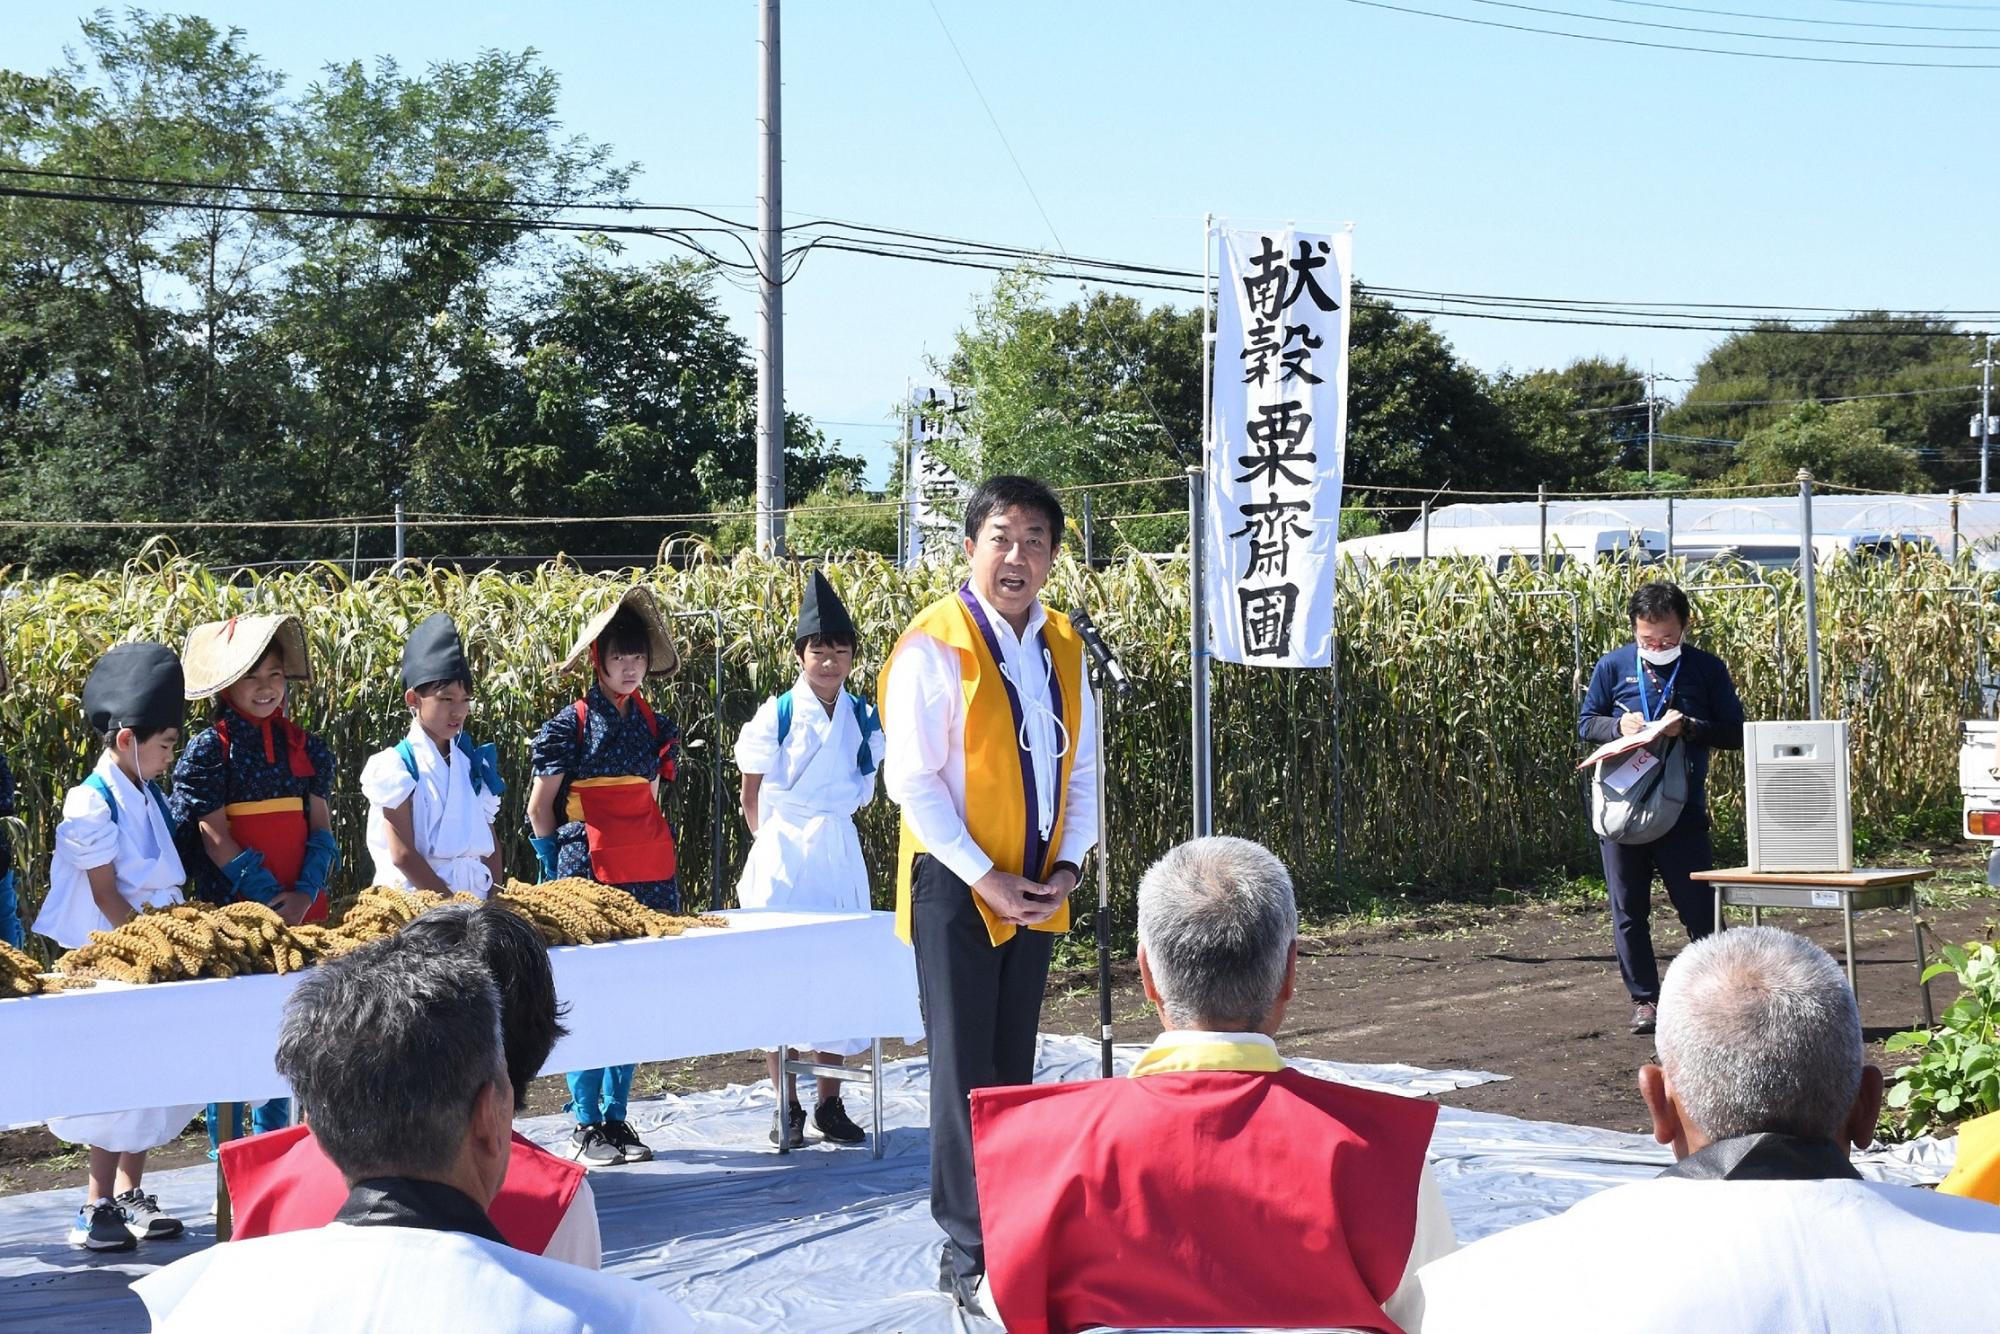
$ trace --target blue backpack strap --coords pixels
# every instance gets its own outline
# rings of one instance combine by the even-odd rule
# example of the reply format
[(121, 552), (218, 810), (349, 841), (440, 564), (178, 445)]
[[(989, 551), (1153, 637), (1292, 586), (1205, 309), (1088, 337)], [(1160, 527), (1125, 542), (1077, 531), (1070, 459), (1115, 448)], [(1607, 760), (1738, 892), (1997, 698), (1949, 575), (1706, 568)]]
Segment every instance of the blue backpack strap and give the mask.
[(881, 730), (878, 712), (873, 705), (861, 697), (850, 692), (849, 696), (853, 709), (856, 722), (862, 737), (856, 759), (858, 771), (864, 775), (872, 773), (876, 768), (870, 741), (873, 735)]
[[(98, 792), (105, 800), (113, 824), (118, 823), (118, 805), (110, 786), (100, 774), (94, 772), (85, 777), (84, 784)], [(175, 831), (176, 826), (171, 814), (167, 798), (155, 780), (148, 780), (143, 786), (158, 808), (170, 835)]]
[(462, 731), (455, 739), (455, 746), (469, 766), (475, 792), (489, 792), (496, 796), (503, 795), (506, 789), (498, 771), (497, 747), (493, 742), (475, 747)]
[(793, 701), (792, 692), (788, 690), (777, 699), (777, 740), (779, 747), (783, 746), (790, 731), (793, 715)]
[(176, 832), (176, 824), (171, 812), (168, 799), (156, 780), (148, 780), (145, 786), (159, 810), (170, 836)]
[(397, 743), (394, 749), (411, 779), (416, 780), (419, 776), (417, 762), (409, 740), (405, 738)]
[(101, 774), (93, 772), (84, 779), (84, 785), (97, 791), (104, 799), (109, 809), (111, 820), (115, 825), (118, 821), (118, 806), (111, 788)]

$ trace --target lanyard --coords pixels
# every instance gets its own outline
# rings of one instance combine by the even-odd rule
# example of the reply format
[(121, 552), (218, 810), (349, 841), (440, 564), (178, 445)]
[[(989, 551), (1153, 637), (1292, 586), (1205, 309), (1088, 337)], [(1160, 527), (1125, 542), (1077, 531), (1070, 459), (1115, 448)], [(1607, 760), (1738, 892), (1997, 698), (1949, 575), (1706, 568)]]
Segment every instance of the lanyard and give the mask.
[[(1030, 748), (1026, 745), (1025, 712), (1022, 698), (1010, 674), (1005, 671), (1005, 661), (998, 638), (968, 583), (960, 587), (959, 597), (979, 631), (1001, 675), (1015, 727), (1026, 815), (1023, 875), (1031, 879), (1039, 879), (1047, 848), (1040, 826), (1037, 786)], [(1049, 664), (1048, 688), (1058, 722), (1063, 708), (1060, 681), (1054, 673), (1045, 628), (1037, 636), (1045, 661)]]
[(1663, 685), (1658, 714), (1653, 710), (1647, 698), (1647, 665), (1635, 646), (1635, 656), (1637, 664), (1637, 676), (1642, 716), (1648, 724), (1655, 721), (1665, 712), (1680, 670), (1685, 661), (1685, 650), (1675, 664), (1674, 669)]

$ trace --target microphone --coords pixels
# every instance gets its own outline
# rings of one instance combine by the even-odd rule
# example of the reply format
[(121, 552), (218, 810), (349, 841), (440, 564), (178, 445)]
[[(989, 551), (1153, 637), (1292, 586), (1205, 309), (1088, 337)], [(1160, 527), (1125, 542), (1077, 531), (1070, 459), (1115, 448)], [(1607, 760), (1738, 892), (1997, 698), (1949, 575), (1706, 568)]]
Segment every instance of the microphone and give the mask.
[(1083, 609), (1077, 608), (1070, 613), (1070, 621), (1081, 637), (1100, 679), (1109, 684), (1116, 696), (1122, 699), (1128, 697), (1133, 689), (1132, 684), (1113, 653), (1105, 643), (1091, 619)]

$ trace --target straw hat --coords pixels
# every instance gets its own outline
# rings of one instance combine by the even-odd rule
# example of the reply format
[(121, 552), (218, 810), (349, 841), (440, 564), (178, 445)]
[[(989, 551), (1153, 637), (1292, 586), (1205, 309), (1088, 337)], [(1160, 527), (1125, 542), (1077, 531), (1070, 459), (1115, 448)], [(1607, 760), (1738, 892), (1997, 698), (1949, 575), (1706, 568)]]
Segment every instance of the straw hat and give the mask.
[(649, 646), (649, 675), (670, 675), (679, 667), (679, 657), (663, 615), (650, 589), (642, 585), (635, 585), (625, 591), (616, 603), (599, 612), (587, 622), (559, 667), (559, 672), (568, 672), (589, 658), (591, 648), (621, 610), (630, 608), (640, 619), (646, 630)]
[(186, 696), (190, 700), (211, 697), (246, 676), (276, 641), (287, 679), (311, 680), (302, 623), (294, 615), (247, 615), (196, 626), (189, 634), (182, 656)]

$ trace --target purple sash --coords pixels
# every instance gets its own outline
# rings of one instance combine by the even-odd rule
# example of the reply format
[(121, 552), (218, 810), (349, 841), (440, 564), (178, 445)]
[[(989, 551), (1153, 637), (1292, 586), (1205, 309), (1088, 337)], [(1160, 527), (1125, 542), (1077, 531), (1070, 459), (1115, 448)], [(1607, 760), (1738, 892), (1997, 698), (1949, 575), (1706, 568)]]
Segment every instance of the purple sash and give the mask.
[[(1026, 823), (1022, 875), (1039, 882), (1047, 847), (1040, 831), (1038, 816), (1038, 791), (1030, 751), (1019, 743), (1024, 731), (1024, 707), (1015, 683), (1003, 672), (1001, 676), (1013, 719), (1024, 794)], [(981, 634), (996, 666), (1004, 666), (1000, 644), (983, 608), (967, 583), (961, 586), (958, 595)], [(1060, 677), (1050, 669), (1047, 680), (1055, 713), (1060, 718), (1064, 707)], [(1037, 641), (1045, 656), (1045, 664), (1053, 659), (1044, 628), (1037, 634)]]

